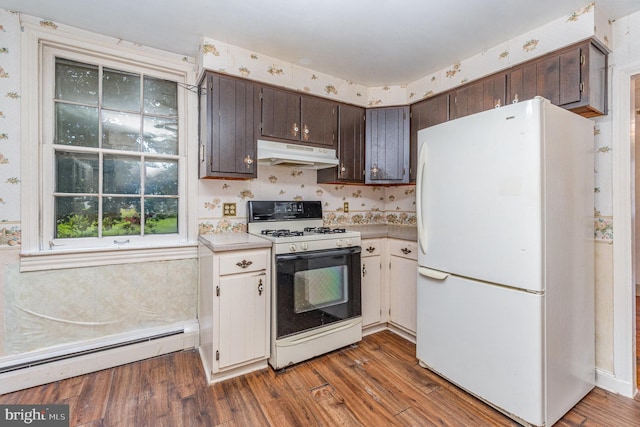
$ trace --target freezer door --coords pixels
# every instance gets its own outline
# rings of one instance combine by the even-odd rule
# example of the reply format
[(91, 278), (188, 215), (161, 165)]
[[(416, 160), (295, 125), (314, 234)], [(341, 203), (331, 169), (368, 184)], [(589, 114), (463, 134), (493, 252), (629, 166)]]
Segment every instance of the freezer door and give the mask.
[(433, 269), (489, 282), (538, 291), (543, 289), (542, 272), (542, 209), (541, 180), (542, 137), (540, 102), (525, 102), (472, 115), (422, 130), (418, 133), (419, 151), (417, 186), (417, 204), (419, 239), (419, 265)]
[(490, 285), (450, 275), (441, 279), (423, 276), (419, 270), (417, 288), (417, 358), (425, 365), (457, 385), (531, 424), (540, 425), (544, 424), (543, 367), (543, 296), (513, 289)]

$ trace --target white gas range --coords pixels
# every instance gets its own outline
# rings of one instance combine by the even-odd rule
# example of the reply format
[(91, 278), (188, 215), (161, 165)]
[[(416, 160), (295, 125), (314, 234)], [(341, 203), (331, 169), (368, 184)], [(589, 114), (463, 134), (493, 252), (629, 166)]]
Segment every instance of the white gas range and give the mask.
[(359, 232), (349, 231), (344, 228), (338, 228), (324, 227), (321, 220), (301, 220), (297, 221), (293, 220), (283, 222), (265, 223), (249, 223), (249, 233), (259, 235), (272, 241), (274, 254), (279, 254), (323, 250), (361, 245), (361, 237)]
[(321, 201), (248, 201), (248, 232), (273, 241), (271, 353), (269, 362), (273, 368), (278, 369), (340, 348), (361, 340), (361, 278), (360, 267), (361, 237), (359, 232), (323, 226)]

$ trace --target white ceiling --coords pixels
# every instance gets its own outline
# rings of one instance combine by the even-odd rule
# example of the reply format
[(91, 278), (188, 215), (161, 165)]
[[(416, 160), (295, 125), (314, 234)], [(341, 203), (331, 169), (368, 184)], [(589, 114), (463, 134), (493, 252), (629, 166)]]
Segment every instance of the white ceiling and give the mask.
[[(41, 18), (148, 46), (195, 57), (202, 36), (208, 37), (344, 79), (369, 86), (397, 85), (411, 82), (553, 20), (564, 17), (586, 5), (588, 0), (175, 0), (0, 0), (0, 8), (21, 12)], [(640, 0), (598, 0), (596, 7), (613, 20), (640, 10)]]

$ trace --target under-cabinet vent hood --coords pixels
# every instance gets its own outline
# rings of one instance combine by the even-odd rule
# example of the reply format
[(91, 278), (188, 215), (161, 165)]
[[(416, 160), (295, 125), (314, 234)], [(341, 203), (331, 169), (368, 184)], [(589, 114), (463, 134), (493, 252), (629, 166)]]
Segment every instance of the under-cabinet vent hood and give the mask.
[(296, 167), (306, 169), (320, 169), (329, 168), (337, 166), (339, 162), (336, 156), (336, 150), (324, 148), (307, 146), (280, 142), (257, 140), (258, 163), (264, 165), (279, 165)]

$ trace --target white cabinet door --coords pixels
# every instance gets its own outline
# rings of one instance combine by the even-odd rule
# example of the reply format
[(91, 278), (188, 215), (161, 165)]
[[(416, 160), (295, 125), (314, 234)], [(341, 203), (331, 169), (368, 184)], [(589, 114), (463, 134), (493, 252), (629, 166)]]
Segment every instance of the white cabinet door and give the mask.
[(390, 322), (403, 328), (415, 334), (416, 328), (416, 292), (417, 270), (417, 261), (412, 259), (392, 255), (390, 257), (389, 286)]
[(362, 319), (362, 325), (363, 327), (381, 322), (381, 255), (373, 256), (363, 257), (361, 261), (362, 265), (361, 271)]
[(219, 354), (218, 369), (223, 369), (230, 366), (268, 357), (269, 353), (269, 329), (268, 306), (269, 301), (267, 289), (268, 281), (266, 273), (262, 272), (254, 274), (225, 276), (220, 279), (219, 306)]

